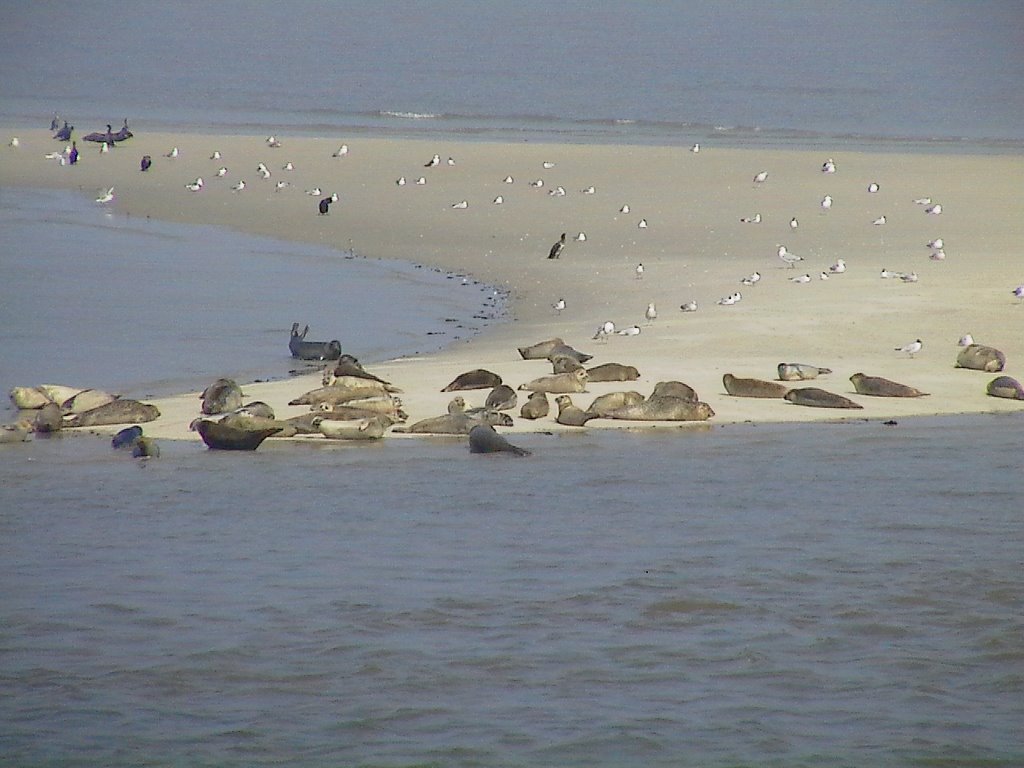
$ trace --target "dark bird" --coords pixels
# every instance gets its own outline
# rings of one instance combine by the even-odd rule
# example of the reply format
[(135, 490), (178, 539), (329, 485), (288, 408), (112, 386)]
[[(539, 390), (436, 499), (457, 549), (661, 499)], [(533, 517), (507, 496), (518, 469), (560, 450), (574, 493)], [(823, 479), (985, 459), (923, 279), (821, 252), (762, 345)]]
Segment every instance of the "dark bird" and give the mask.
[(255, 451), (265, 439), (281, 431), (283, 427), (275, 427), (264, 429), (244, 429), (204, 419), (196, 419), (190, 424), (190, 429), (199, 433), (203, 441), (211, 450)]
[(332, 197), (326, 197), (321, 199), (319, 203), (319, 215), (327, 215), (329, 212), (329, 208), (332, 201)]
[(148, 170), (151, 166), (152, 162), (150, 155), (144, 155), (141, 160), (140, 167), (141, 171), (144, 172)]
[(548, 259), (558, 259), (566, 244), (566, 233), (562, 233), (560, 240), (553, 244), (549, 252)]

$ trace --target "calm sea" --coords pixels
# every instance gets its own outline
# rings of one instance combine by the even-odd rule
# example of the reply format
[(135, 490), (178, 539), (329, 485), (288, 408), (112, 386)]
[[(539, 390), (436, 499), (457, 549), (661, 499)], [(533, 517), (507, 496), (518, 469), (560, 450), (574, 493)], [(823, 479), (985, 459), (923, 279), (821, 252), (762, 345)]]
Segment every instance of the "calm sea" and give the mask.
[[(195, 443), (162, 443), (162, 458), (143, 464), (111, 451), (106, 440), (71, 435), (0, 448), (0, 764), (15, 766), (742, 766), (1021, 766), (1024, 713), (1024, 414), (824, 425), (713, 427), (707, 430), (522, 436), (530, 459), (471, 456), (461, 440), (393, 440), (367, 447), (266, 444), (253, 455), (216, 454)], [(0, 42), (0, 120), (34, 126), (58, 112), (85, 132), (129, 116), (134, 127), (349, 135), (361, 131), (578, 141), (722, 142), (1019, 151), (1024, 145), (1022, 3), (585, 3), (579, 2), (213, 3), (20, 3), (6, 9)], [(89, 201), (50, 191), (1, 190), (0, 195), (0, 385), (59, 381), (147, 395), (192, 388), (222, 374), (266, 379), (288, 375), (287, 331), (296, 320), (368, 361), (432, 350), (501, 320), (500, 296), (447, 275), (213, 230), (107, 216)], [(310, 301), (308, 286), (332, 280), (344, 302)], [(356, 303), (372, 287), (396, 312)]]

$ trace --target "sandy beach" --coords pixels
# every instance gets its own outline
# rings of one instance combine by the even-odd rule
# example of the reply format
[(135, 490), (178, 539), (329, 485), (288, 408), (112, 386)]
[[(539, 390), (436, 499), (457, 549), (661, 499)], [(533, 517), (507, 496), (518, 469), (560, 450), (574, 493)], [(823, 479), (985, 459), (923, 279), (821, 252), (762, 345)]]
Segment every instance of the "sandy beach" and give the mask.
[[(509, 291), (509, 322), (438, 353), (367, 366), (397, 386), (410, 422), (443, 413), (452, 394), (439, 391), (460, 372), (485, 367), (514, 387), (552, 371), (547, 361), (522, 361), (516, 348), (556, 336), (594, 357), (589, 366), (613, 361), (637, 367), (642, 377), (634, 382), (594, 383), (572, 400), (583, 408), (606, 391), (635, 390), (647, 396), (657, 381), (679, 380), (691, 385), (716, 412), (710, 423), (805, 421), (1020, 411), (1024, 403), (987, 397), (984, 387), (996, 374), (954, 368), (958, 339), (965, 333), (1006, 353), (1006, 375), (1022, 378), (1024, 309), (1010, 291), (1024, 281), (1016, 207), (1024, 159), (1019, 156), (834, 152), (835, 173), (821, 171), (827, 157), (818, 152), (742, 149), (560, 144), (509, 144), (357, 137), (301, 138), (279, 135), (281, 147), (269, 148), (263, 136), (155, 134), (143, 131), (107, 154), (79, 141), (79, 164), (66, 167), (43, 157), (64, 147), (47, 132), (5, 130), (0, 186), (72, 188), (91, 198), (113, 186), (113, 209), (127, 215), (227, 227), (248, 233), (333, 247), (367, 257), (403, 259), (456, 273)], [(731, 397), (723, 390), (722, 374), (772, 380), (781, 361), (828, 367), (833, 373), (792, 386), (819, 386), (863, 404), (863, 410), (810, 409), (783, 401)], [(157, 439), (199, 439), (187, 426), (200, 412), (196, 392), (154, 401), (163, 416), (145, 427)], [(306, 410), (287, 401), (320, 384), (319, 373), (282, 381), (242, 384), (248, 400), (264, 400), (283, 418)], [(888, 378), (930, 393), (922, 398), (875, 398), (856, 395), (848, 377), (857, 372)], [(345, 351), (359, 356), (360, 342), (340, 329), (315, 329), (316, 338), (340, 338)], [(555, 422), (553, 415), (533, 422), (518, 418), (510, 431), (568, 430)], [(593, 339), (597, 328), (609, 319), (620, 329), (640, 325), (639, 335)], [(637, 428), (649, 424), (601, 419), (586, 428)], [(317, 201), (335, 192), (340, 197), (327, 216), (318, 215)], [(804, 259), (790, 268), (776, 256), (780, 245)], [(563, 231), (568, 243), (557, 261), (546, 256)], [(483, 405), (486, 389), (463, 393), (469, 406)], [(310, 289), (311, 302), (330, 299), (331, 285)], [(934, 260), (928, 242), (943, 238), (945, 259)], [(882, 270), (918, 275), (915, 282), (880, 277)], [(896, 350), (917, 339), (924, 345), (914, 357)], [(728, 307), (715, 302), (739, 290), (743, 299)], [(154, 161), (148, 173), (139, 172), (139, 159), (148, 153)], [(821, 279), (839, 258), (848, 270)], [(941, 214), (927, 213), (921, 197), (941, 205)], [(756, 271), (761, 279), (750, 287), (739, 282)], [(199, 176), (205, 181), (198, 193), (185, 188)], [(657, 319), (644, 318), (649, 302), (657, 307)], [(272, 172), (268, 180), (256, 173), (261, 162)], [(687, 301), (697, 301), (697, 312), (679, 310)], [(567, 306), (558, 314), (551, 305), (561, 297)], [(769, 173), (764, 184), (752, 181), (761, 170)], [(344, 143), (350, 151), (342, 157), (332, 156)], [(437, 167), (424, 166), (437, 153)], [(806, 284), (790, 280), (807, 273)]]

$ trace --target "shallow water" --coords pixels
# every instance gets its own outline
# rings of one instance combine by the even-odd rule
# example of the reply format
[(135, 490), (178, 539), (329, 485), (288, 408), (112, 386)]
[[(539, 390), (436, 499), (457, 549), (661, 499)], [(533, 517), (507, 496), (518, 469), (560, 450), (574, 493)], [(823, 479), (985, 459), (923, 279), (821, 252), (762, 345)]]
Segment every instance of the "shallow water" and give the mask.
[(1024, 416), (916, 419), (889, 428), (877, 422), (519, 437), (533, 457), (471, 456), (459, 439), (399, 440), (361, 447), (267, 443), (255, 454), (210, 453), (197, 443), (163, 443), (163, 458), (142, 463), (112, 451), (106, 439), (69, 435), (0, 449), (0, 749), (16, 765), (82, 765), (672, 765), (1020, 765), (1024, 757), (1018, 729), (1024, 715), (1024, 521), (1020, 514)]

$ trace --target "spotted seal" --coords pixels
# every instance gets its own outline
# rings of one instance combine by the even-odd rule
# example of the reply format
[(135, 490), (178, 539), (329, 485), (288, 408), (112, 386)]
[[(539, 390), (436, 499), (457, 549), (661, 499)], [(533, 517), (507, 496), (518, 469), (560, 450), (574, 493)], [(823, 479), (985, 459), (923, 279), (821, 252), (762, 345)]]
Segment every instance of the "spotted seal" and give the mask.
[(490, 424), (477, 424), (469, 430), (468, 443), (470, 453), (510, 453), (516, 456), (530, 456), (531, 452), (512, 444), (505, 438), (498, 434)]
[(1019, 381), (1009, 376), (1000, 376), (989, 382), (986, 388), (987, 395), (995, 397), (1020, 400), (1024, 400), (1024, 388)]
[(861, 405), (843, 396), (813, 387), (792, 389), (786, 394), (784, 399), (794, 404), (812, 407), (850, 409), (863, 409)]
[(525, 419), (532, 420), (542, 418), (548, 415), (550, 408), (545, 392), (532, 392), (529, 397), (526, 403), (523, 404), (520, 410), (520, 416)]
[(234, 411), (242, 406), (242, 391), (240, 387), (233, 379), (219, 378), (205, 389), (199, 396), (202, 401), (201, 412), (206, 415), (212, 415)]
[(816, 379), (819, 375), (823, 375), (832, 373), (831, 369), (799, 363), (779, 363), (777, 368), (779, 381), (791, 381)]
[(1006, 360), (1004, 353), (992, 347), (976, 344), (968, 344), (961, 349), (957, 356), (955, 367), (990, 372), (1001, 372), (1004, 368)]
[(200, 418), (193, 421), (190, 425), (190, 429), (199, 433), (200, 437), (210, 450), (255, 451), (265, 439), (281, 430), (279, 426), (265, 429), (245, 429)]
[(635, 367), (612, 362), (604, 364), (587, 369), (590, 382), (615, 382), (634, 381), (639, 379), (640, 375), (638, 371)]
[(781, 383), (749, 378), (739, 378), (727, 372), (723, 377), (723, 386), (728, 394), (736, 397), (759, 398), (783, 398), (790, 388)]
[(475, 369), (459, 375), (451, 382), (440, 391), (444, 392), (448, 392), (481, 389), (490, 389), (502, 385), (502, 380), (500, 376), (492, 372), (485, 369)]
[(74, 414), (65, 420), (64, 426), (73, 428), (79, 427), (122, 424), (145, 423), (157, 419), (160, 415), (160, 411), (156, 406), (127, 398), (121, 398), (104, 405), (79, 414)]
[(882, 397), (922, 397), (928, 394), (915, 388), (880, 377), (874, 376), (868, 376), (862, 373), (856, 373), (849, 378), (857, 394)]
[(545, 392), (555, 394), (585, 392), (588, 380), (588, 375), (584, 368), (573, 372), (540, 377), (519, 386), (519, 391)]
[(573, 404), (569, 394), (558, 395), (555, 402), (558, 407), (558, 413), (556, 417), (557, 423), (568, 426), (582, 427), (590, 420), (598, 417), (581, 409), (577, 406)]
[(548, 358), (552, 350), (557, 347), (564, 345), (564, 341), (558, 337), (536, 343), (532, 345), (517, 348), (523, 360), (544, 359)]
[(608, 418), (624, 420), (663, 421), (705, 421), (716, 414), (708, 403), (698, 401), (694, 402), (676, 397), (661, 396), (657, 397), (653, 396), (643, 402), (617, 409), (608, 414)]

